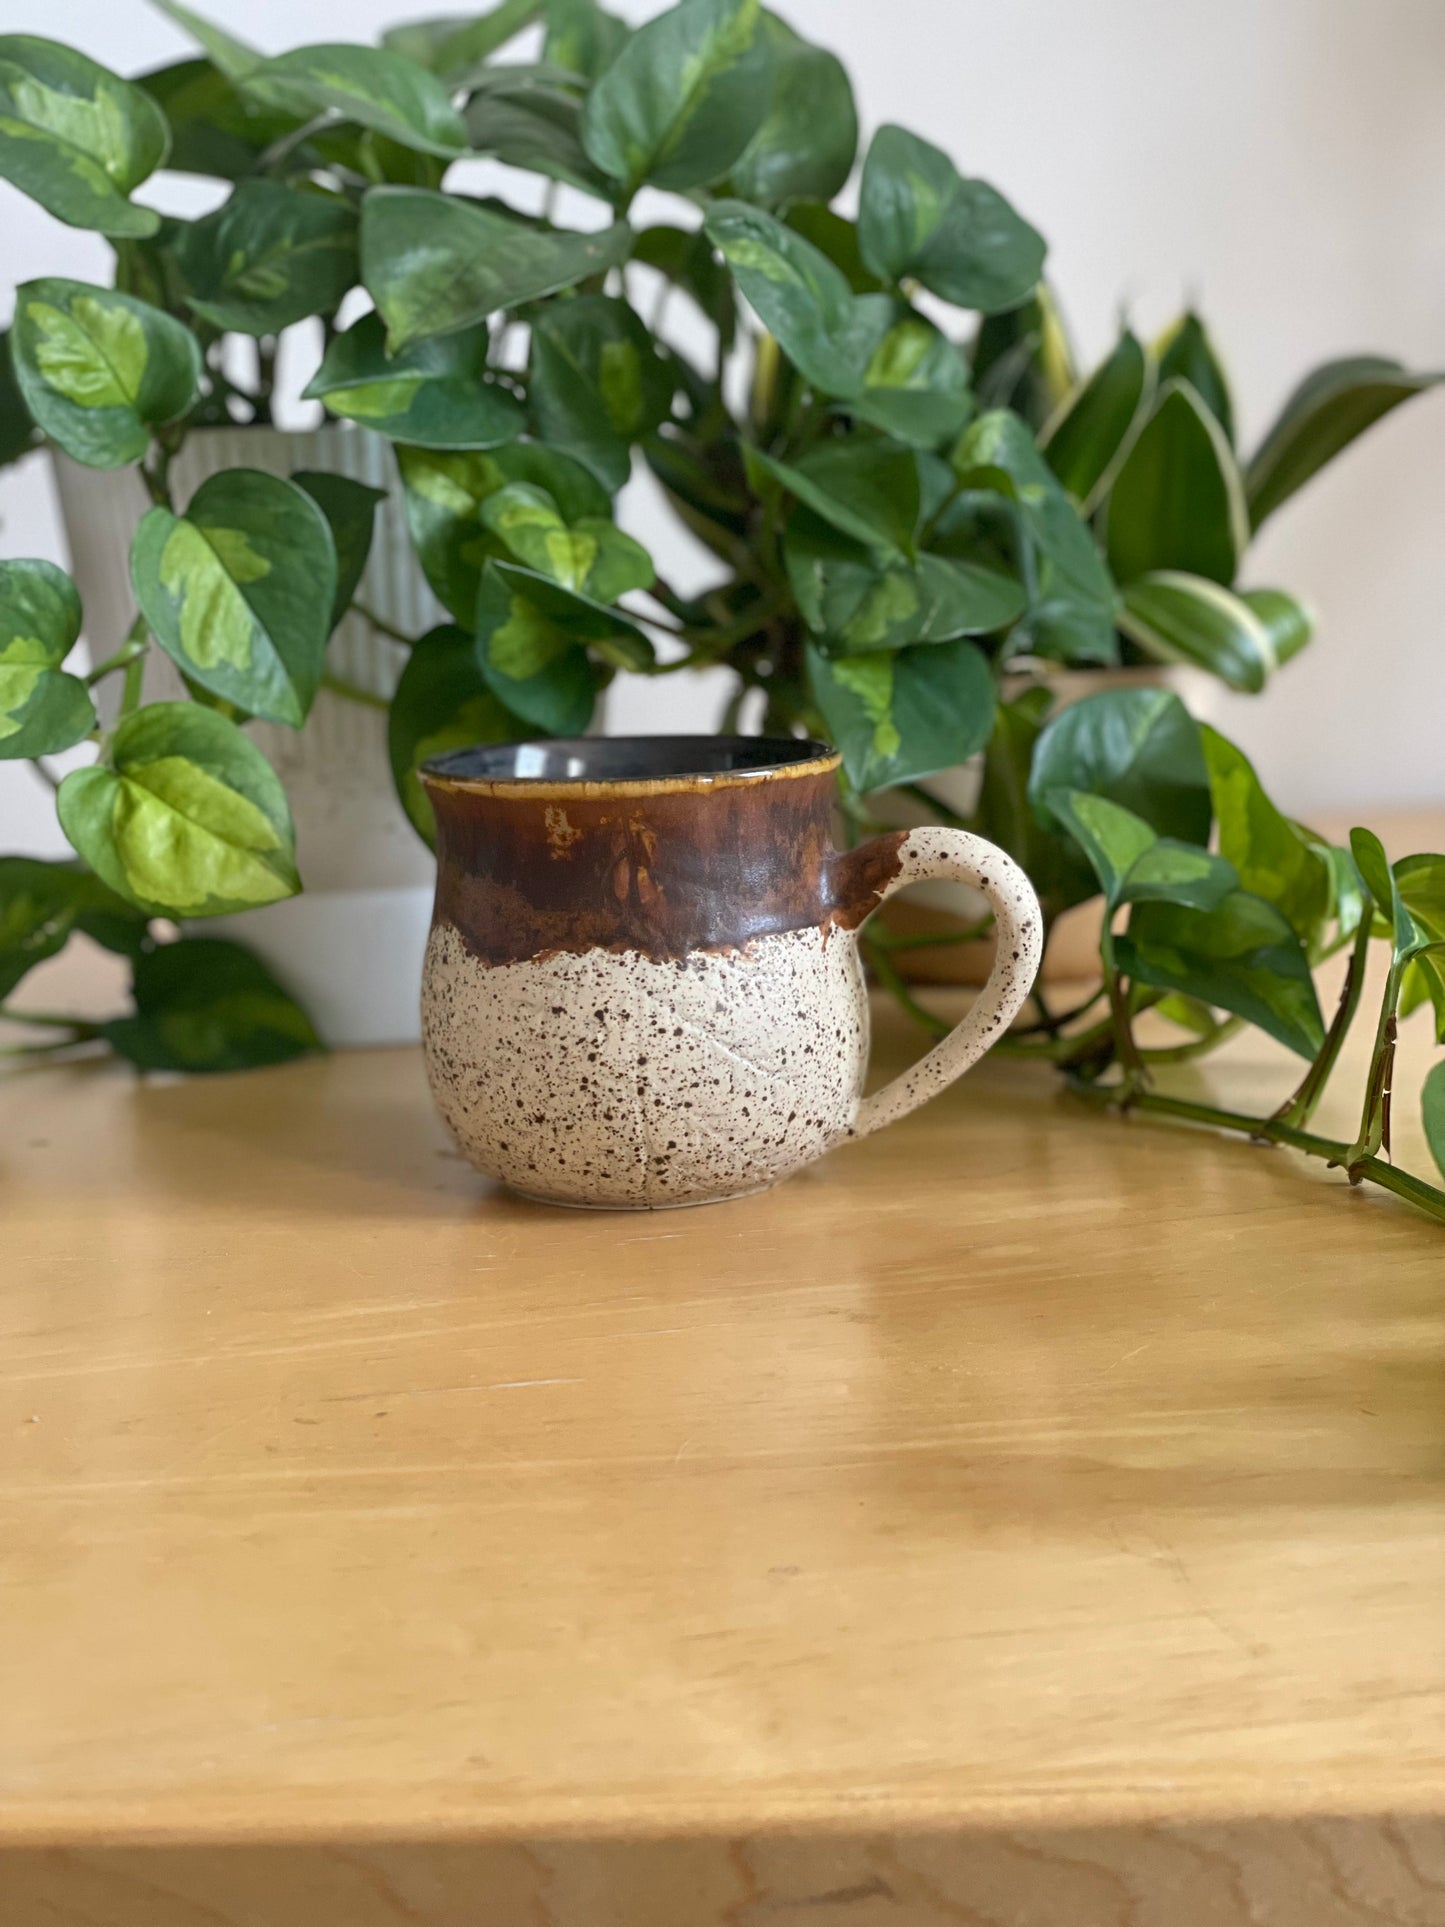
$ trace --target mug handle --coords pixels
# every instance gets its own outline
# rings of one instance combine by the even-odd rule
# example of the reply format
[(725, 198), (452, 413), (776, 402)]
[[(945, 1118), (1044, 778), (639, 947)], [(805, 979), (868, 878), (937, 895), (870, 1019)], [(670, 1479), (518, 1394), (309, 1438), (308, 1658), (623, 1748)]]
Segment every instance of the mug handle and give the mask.
[[(996, 957), (986, 983), (961, 1021), (912, 1067), (877, 1092), (861, 1099), (847, 1136), (859, 1138), (897, 1120), (945, 1088), (983, 1056), (1027, 1000), (1042, 958), (1043, 919), (1038, 900), (1025, 873), (1008, 855), (984, 839), (959, 829), (927, 826), (864, 843), (839, 860), (840, 883), (856, 877), (863, 901), (852, 906), (867, 917), (901, 887), (923, 880), (944, 880), (970, 884), (984, 895), (994, 914), (997, 937)], [(896, 862), (894, 873), (878, 883), (879, 870)]]

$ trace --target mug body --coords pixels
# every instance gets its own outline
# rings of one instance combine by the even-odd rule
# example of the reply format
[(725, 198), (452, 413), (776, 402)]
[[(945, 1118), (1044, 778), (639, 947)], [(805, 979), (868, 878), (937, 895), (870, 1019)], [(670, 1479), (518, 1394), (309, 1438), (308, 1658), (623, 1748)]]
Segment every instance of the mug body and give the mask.
[(877, 898), (833, 851), (831, 828), (837, 754), (820, 745), (746, 738), (588, 739), (490, 747), (442, 757), (423, 772), (438, 825), (438, 888), (422, 989), (426, 1070), (441, 1113), (465, 1154), (486, 1174), (529, 1196), (576, 1206), (648, 1208), (708, 1202), (768, 1187), (846, 1136), (858, 1107), (868, 1048), (868, 1009), (855, 932)]

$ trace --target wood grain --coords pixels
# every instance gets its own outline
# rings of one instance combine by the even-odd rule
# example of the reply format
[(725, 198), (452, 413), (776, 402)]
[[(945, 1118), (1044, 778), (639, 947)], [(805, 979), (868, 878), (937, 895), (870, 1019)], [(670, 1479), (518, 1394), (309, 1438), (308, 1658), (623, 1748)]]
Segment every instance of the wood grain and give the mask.
[[(574, 1216), (489, 1191), (443, 1140), (412, 1052), (370, 1052), (220, 1081), (142, 1083), (104, 1066), (31, 1073), (0, 1085), (0, 1823), (0, 1920), (132, 1927), (560, 1923), (567, 1927), (984, 1922), (996, 1927), (1181, 1927), (1445, 1923), (1445, 1240), (1430, 1222), (1296, 1158), (1168, 1125), (1086, 1116), (1030, 1069), (992, 1060), (936, 1103), (766, 1196), (657, 1218)], [(1172, 1085), (1243, 1105), (1275, 1103), (1294, 1073), (1282, 1052), (1255, 1040)], [(1321, 1127), (1348, 1130), (1361, 1070), (1353, 1059)], [(884, 1019), (877, 1076), (896, 1070), (917, 1039)], [(1412, 1091), (1428, 1041), (1412, 1018), (1396, 1085)], [(1403, 1103), (1401, 1154), (1423, 1155)]]

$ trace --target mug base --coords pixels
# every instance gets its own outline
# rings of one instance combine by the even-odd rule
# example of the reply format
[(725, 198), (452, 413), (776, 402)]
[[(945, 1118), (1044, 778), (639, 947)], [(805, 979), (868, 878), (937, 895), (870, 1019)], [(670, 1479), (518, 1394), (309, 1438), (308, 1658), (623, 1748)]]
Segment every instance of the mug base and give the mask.
[(640, 1214), (698, 1208), (722, 1204), (762, 1194), (776, 1187), (782, 1179), (771, 1179), (746, 1188), (712, 1196), (671, 1199), (657, 1202), (593, 1201), (551, 1196), (503, 1184), (502, 1188), (516, 1197), (536, 1204), (579, 1211), (608, 1212)]

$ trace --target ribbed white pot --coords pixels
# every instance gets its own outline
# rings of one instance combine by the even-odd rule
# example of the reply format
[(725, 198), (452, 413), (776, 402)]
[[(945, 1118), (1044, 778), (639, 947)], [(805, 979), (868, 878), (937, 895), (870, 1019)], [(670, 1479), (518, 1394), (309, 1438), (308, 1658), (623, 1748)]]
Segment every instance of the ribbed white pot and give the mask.
[[(338, 1046), (416, 1041), (419, 1035), (419, 985), (434, 884), (435, 862), (411, 828), (395, 796), (386, 751), (385, 713), (322, 690), (302, 731), (256, 722), (246, 728), (280, 775), (293, 810), (304, 893), (295, 899), (225, 919), (218, 928), (253, 947), (307, 1008), (327, 1042)], [(188, 436), (171, 469), (172, 492), (182, 509), (201, 482), (224, 468), (247, 467), (286, 477), (297, 470), (333, 471), (385, 491), (358, 597), (386, 621), (413, 637), (443, 619), (409, 544), (394, 457), (389, 443), (371, 431), (336, 423), (304, 432), (249, 426), (200, 430)], [(134, 617), (128, 554), (136, 525), (149, 504), (137, 472), (91, 470), (56, 452), (54, 466), (72, 568), (84, 604), (86, 640), (96, 660), (116, 648)], [(343, 619), (330, 643), (328, 666), (376, 696), (391, 696), (407, 652), (354, 613)], [(147, 661), (145, 700), (168, 700), (185, 694), (179, 674), (159, 649)]]

